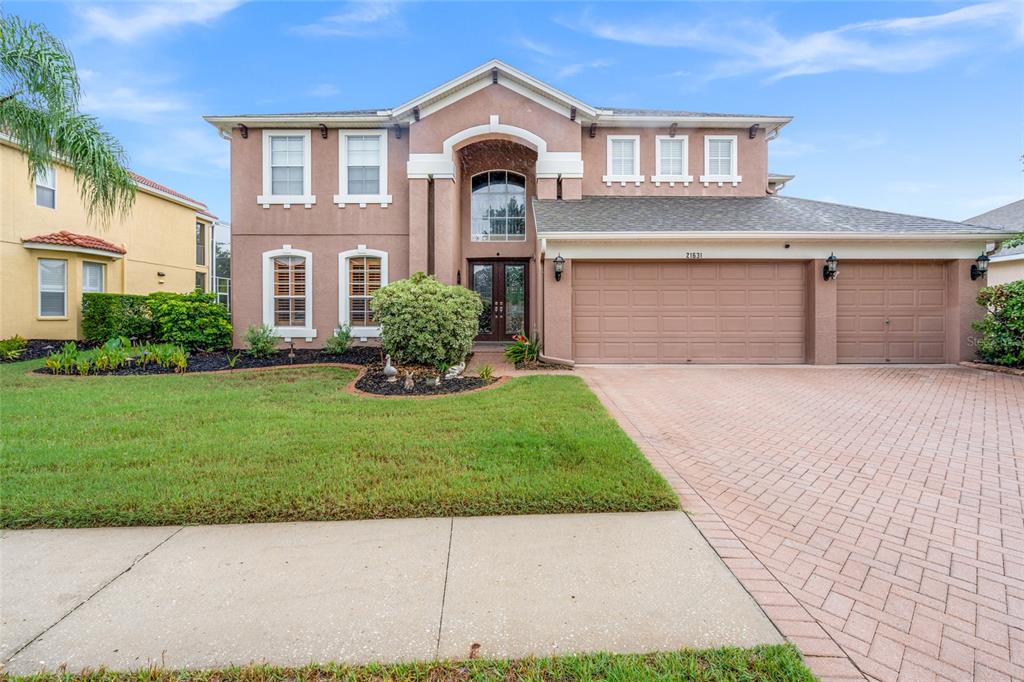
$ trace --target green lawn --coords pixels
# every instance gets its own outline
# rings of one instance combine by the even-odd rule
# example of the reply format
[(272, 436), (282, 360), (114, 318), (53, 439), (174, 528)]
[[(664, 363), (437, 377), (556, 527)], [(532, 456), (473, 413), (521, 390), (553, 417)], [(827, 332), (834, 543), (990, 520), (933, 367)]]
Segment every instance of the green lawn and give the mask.
[(354, 376), (353, 370), (327, 367), (256, 372), (130, 377), (53, 377), (27, 374), (39, 361), (0, 365), (0, 435), (3, 444), (0, 489), (0, 525), (7, 528), (185, 524), (465, 515), (662, 510), (679, 508), (676, 496), (578, 377), (531, 375), (479, 393), (422, 400), (391, 400), (351, 395), (344, 389)]
[(358, 667), (327, 665), (288, 669), (257, 666), (208, 671), (171, 671), (159, 669), (144, 669), (134, 673), (101, 671), (75, 675), (55, 673), (11, 678), (12, 682), (368, 682), (685, 682), (693, 681), (752, 682), (812, 682), (816, 679), (805, 666), (795, 648), (790, 645), (766, 645), (748, 649), (727, 648), (714, 650), (669, 652), (646, 655), (595, 654), (514, 661), (444, 661), (428, 663)]

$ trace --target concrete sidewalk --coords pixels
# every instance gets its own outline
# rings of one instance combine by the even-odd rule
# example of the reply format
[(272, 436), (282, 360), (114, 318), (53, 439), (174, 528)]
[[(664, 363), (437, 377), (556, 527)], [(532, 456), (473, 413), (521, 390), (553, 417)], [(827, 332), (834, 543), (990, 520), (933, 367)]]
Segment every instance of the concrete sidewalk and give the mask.
[(599, 650), (631, 652), (782, 642), (779, 633), (682, 512), (389, 520), (194, 527), (8, 531), (0, 538), (0, 657), (8, 673), (27, 673), (66, 664), (71, 671), (87, 668), (135, 669), (155, 663), (169, 667), (203, 668), (258, 662), (287, 665), (334, 661), (356, 663), (467, 657), (476, 643), (482, 657), (515, 657)]

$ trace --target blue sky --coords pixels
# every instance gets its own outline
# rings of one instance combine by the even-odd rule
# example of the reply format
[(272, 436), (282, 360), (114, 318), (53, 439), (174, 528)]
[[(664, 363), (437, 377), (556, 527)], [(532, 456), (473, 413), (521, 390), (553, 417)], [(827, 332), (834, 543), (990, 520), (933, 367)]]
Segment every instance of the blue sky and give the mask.
[(178, 4), (2, 2), (2, 9), (43, 23), (66, 42), (74, 54), (83, 78), (83, 109), (95, 113), (124, 144), (136, 171), (207, 202), (218, 215), (230, 219), (228, 147), (201, 115), (395, 106), (495, 56), (594, 105), (794, 115), (795, 119), (769, 147), (770, 170), (798, 175), (784, 194), (937, 217), (963, 219), (1024, 196), (1024, 2), (944, 3), (940, 2), (607, 3), (251, 2), (210, 0)]

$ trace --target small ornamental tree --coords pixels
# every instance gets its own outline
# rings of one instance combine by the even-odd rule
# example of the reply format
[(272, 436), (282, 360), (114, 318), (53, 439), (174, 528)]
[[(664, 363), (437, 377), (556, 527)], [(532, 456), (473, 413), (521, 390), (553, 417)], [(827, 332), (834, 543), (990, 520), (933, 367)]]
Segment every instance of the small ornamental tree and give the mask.
[(382, 288), (373, 295), (371, 307), (381, 327), (381, 345), (397, 362), (427, 365), (432, 367), (457, 365), (471, 351), (483, 305), (477, 293), (463, 287), (446, 285), (423, 273), (415, 273), (408, 279), (397, 281)]
[(980, 290), (977, 300), (978, 304), (986, 308), (987, 312), (983, 319), (974, 323), (973, 327), (980, 335), (976, 344), (979, 357), (984, 361), (995, 364), (1014, 367), (1024, 367), (1024, 279), (1013, 282), (987, 287)]

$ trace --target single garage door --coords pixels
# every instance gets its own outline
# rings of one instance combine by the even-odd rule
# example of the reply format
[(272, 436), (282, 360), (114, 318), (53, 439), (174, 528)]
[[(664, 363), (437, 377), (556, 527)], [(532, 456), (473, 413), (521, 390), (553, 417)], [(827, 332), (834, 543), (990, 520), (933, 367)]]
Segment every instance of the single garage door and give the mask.
[(573, 288), (573, 344), (575, 361), (589, 363), (803, 363), (805, 355), (806, 268), (801, 262), (729, 262), (725, 261), (609, 262), (574, 261), (572, 268)]
[(890, 263), (840, 261), (837, 283), (837, 353), (839, 363), (880, 363), (884, 362), (941, 363), (946, 362), (946, 267), (944, 263), (931, 261)]

